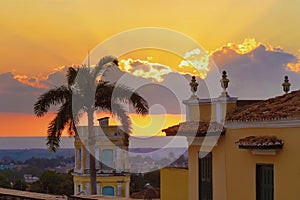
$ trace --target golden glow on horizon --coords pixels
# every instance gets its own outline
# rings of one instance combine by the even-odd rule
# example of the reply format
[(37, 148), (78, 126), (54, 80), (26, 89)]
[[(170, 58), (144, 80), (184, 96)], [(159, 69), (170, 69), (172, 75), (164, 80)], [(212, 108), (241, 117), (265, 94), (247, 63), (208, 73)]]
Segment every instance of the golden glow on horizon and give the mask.
[[(1, 129), (0, 133), (0, 137), (8, 137), (29, 136), (46, 136), (47, 134), (46, 132), (49, 122), (56, 116), (52, 113), (48, 114), (40, 118), (38, 118), (33, 114), (11, 113), (6, 113), (0, 112), (0, 125)], [(65, 133), (63, 136), (67, 136)]]
[(132, 120), (133, 124), (133, 131), (132, 129), (133, 136), (163, 136), (166, 134), (161, 132), (161, 130), (169, 127), (179, 123), (185, 121), (185, 115), (176, 114), (170, 114), (150, 115), (142, 117), (136, 114), (131, 114), (130, 116)]
[[(132, 133), (130, 133), (134, 136), (161, 136), (165, 135), (165, 134), (161, 132), (161, 130), (169, 127), (179, 123), (185, 121), (185, 115), (175, 114), (151, 114), (144, 116), (142, 116), (138, 114), (129, 114), (132, 124)], [(110, 117), (109, 122), (110, 125), (119, 125), (121, 124), (119, 120), (108, 113), (96, 113), (95, 116), (94, 120), (94, 124), (96, 127), (99, 123), (97, 119), (105, 117)], [(79, 126), (87, 126), (87, 119), (86, 114), (83, 114), (80, 119)]]
[[(47, 133), (46, 133), (49, 122), (55, 117), (55, 113), (50, 113), (40, 118), (38, 118), (32, 114), (8, 113), (0, 113), (0, 125), (1, 129), (0, 133), (0, 137), (38, 136), (47, 136)], [(133, 127), (132, 134), (135, 136), (162, 136), (165, 134), (160, 131), (168, 127), (181, 122), (185, 120), (185, 115), (167, 114), (142, 116), (135, 114), (130, 114), (130, 119), (131, 117)], [(120, 123), (115, 119), (112, 116), (108, 122), (112, 125), (119, 125)], [(65, 130), (61, 136), (68, 136), (68, 134)], [(96, 117), (94, 124), (96, 126), (98, 126), (98, 122)], [(101, 117), (110, 116), (107, 114), (103, 114), (102, 112)], [(79, 125), (86, 125), (83, 119), (83, 123)]]

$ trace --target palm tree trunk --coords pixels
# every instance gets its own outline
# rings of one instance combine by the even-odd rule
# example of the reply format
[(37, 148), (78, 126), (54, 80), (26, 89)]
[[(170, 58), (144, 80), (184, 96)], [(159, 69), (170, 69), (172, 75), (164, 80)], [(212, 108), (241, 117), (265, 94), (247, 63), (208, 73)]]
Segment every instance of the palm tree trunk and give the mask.
[(89, 109), (91, 110), (88, 110), (88, 141), (90, 154), (90, 180), (91, 190), (91, 194), (97, 194), (96, 183), (96, 169), (95, 156), (94, 158), (95, 152), (95, 139), (94, 124), (93, 119), (94, 121), (94, 114), (93, 109)]

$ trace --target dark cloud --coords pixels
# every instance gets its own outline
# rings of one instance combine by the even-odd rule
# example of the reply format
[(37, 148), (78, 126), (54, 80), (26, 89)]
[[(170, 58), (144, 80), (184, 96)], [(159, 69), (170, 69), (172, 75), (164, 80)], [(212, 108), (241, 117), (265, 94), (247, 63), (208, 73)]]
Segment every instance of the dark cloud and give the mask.
[(29, 78), (28, 81), (32, 83), (34, 83), (38, 80), (35, 78)]
[(48, 75), (47, 79), (43, 80), (42, 80), (39, 82), (49, 88), (58, 87), (56, 86), (65, 85), (66, 83), (66, 69), (63, 69), (63, 71), (59, 71), (52, 73), (49, 75)]
[[(276, 50), (268, 50), (265, 45), (261, 45), (249, 52), (244, 54), (239, 54), (234, 50), (226, 47), (213, 53), (212, 58), (220, 72), (226, 70), (230, 81), (228, 90), (230, 95), (238, 97), (241, 99), (263, 99), (283, 94), (281, 83), (282, 84), (284, 75), (288, 75), (293, 88), (291, 89), (296, 90), (300, 88), (300, 74), (287, 68), (287, 64), (298, 61), (297, 57), (280, 49)], [(158, 114), (167, 112), (171, 114), (184, 113), (184, 106), (181, 101), (189, 98), (191, 94), (189, 83), (191, 76), (172, 72), (162, 76), (165, 79), (160, 83), (141, 77), (136, 77), (122, 71), (116, 67), (112, 67), (108, 69), (103, 78), (106, 81), (120, 83), (134, 89), (149, 102), (150, 106), (158, 104), (162, 107), (157, 107), (151, 112)], [(33, 86), (22, 82), (15, 79), (13, 73), (6, 73), (0, 74), (0, 112), (15, 112), (32, 113), (34, 103), (41, 94), (54, 87), (59, 85), (66, 84), (65, 75), (67, 68), (64, 68), (59, 71), (49, 74), (46, 78), (42, 79), (31, 77), (28, 78), (28, 83), (39, 83)], [(209, 89), (212, 87), (217, 88), (221, 91), (219, 79), (220, 79), (219, 73), (217, 79), (209, 85), (206, 85), (207, 80), (202, 80), (197, 78), (199, 85), (197, 93), (200, 98), (210, 97)], [(140, 64), (146, 72), (147, 66)], [(213, 73), (209, 71), (208, 77)], [(211, 97), (217, 97), (217, 95)]]
[(242, 98), (267, 98), (282, 94), (282, 84), (284, 75), (288, 75), (294, 89), (300, 89), (300, 74), (289, 70), (286, 66), (291, 62), (295, 62), (296, 58), (294, 55), (281, 51), (268, 51), (265, 46), (261, 45), (259, 47), (245, 54), (239, 54), (232, 50), (215, 52), (212, 56), (212, 58), (220, 70), (227, 70), (230, 81), (229, 92), (234, 96)]
[(39, 79), (35, 77), (23, 77), (20, 79), (15, 77), (19, 77), (10, 72), (0, 74), (0, 112), (8, 112), (29, 113), (33, 113), (33, 106), (39, 96), (45, 92), (49, 89), (66, 83), (65, 76), (65, 69), (61, 69), (63, 70), (52, 73), (45, 78)]
[(38, 88), (28, 85), (22, 83), (14, 79), (14, 75), (11, 73), (3, 73), (5, 74), (0, 74), (0, 112), (10, 112), (29, 113), (33, 113), (32, 108), (33, 110), (33, 103), (36, 99), (38, 95), (39, 95), (46, 90), (39, 88)]

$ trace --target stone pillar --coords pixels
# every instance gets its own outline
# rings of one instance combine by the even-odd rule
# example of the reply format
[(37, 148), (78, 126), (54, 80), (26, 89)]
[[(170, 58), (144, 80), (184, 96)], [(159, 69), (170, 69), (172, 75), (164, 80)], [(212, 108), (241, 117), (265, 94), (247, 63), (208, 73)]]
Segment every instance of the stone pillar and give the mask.
[(190, 121), (190, 115), (189, 106), (187, 105), (185, 106), (186, 110), (186, 120), (187, 122)]
[(86, 153), (85, 160), (86, 164), (84, 165), (86, 166), (85, 169), (90, 169), (90, 154), (88, 150), (86, 149), (85, 153), (86, 151), (85, 155)]
[(122, 182), (117, 182), (117, 195), (118, 197), (122, 197)]
[(126, 182), (126, 186), (125, 197), (128, 198), (129, 198), (129, 182)]
[(222, 102), (218, 101), (216, 103), (216, 122), (221, 123), (222, 121), (222, 117), (223, 119), (222, 115), (223, 117), (222, 106)]
[(100, 182), (97, 182), (96, 185), (97, 194), (100, 195), (101, 194), (100, 187)]
[(86, 183), (85, 184), (85, 194), (88, 195), (90, 194), (90, 183), (88, 182)]
[(99, 169), (99, 147), (96, 147), (95, 150), (95, 159), (96, 165), (96, 169)]
[(117, 173), (121, 172), (121, 156), (122, 150), (118, 147), (116, 147), (116, 158), (115, 156), (116, 161), (116, 165), (115, 168), (116, 166), (116, 171)]
[(84, 169), (84, 149), (82, 147), (82, 145), (80, 149), (81, 149), (80, 152), (81, 156), (80, 169), (82, 173)]
[(79, 152), (79, 151), (78, 147), (77, 149), (75, 145), (75, 167), (74, 171), (76, 172), (76, 171), (79, 167), (79, 154), (78, 156)]

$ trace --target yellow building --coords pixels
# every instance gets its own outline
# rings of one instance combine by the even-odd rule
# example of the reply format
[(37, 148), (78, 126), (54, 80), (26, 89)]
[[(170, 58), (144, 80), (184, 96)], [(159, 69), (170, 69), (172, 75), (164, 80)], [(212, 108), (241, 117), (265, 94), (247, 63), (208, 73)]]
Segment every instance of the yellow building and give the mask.
[[(96, 137), (96, 148), (95, 152), (97, 176), (96, 180), (97, 194), (101, 195), (110, 196), (129, 197), (130, 175), (128, 172), (127, 154), (128, 144), (128, 135), (120, 130), (117, 126), (109, 126), (108, 122), (108, 118), (99, 119), (99, 126), (95, 126), (94, 129)], [(89, 161), (88, 140), (87, 141), (88, 126), (77, 127), (78, 135), (75, 139), (75, 164), (73, 176), (74, 176), (74, 194), (83, 193), (87, 195), (91, 193), (90, 188)]]
[[(164, 130), (167, 136), (185, 135), (190, 142), (188, 150), (188, 171), (187, 175), (188, 183), (188, 195), (180, 199), (199, 200), (275, 200), (287, 199), (292, 200), (299, 199), (300, 162), (299, 158), (300, 154), (299, 148), (300, 144), (300, 91), (296, 91), (271, 99), (259, 101), (240, 101), (236, 98), (229, 97), (226, 91), (228, 84), (224, 86), (224, 79), (227, 80), (226, 73), (221, 82), (224, 90), (220, 97), (213, 99), (199, 99), (194, 96), (184, 102), (187, 107), (187, 121)], [(171, 197), (182, 191), (173, 189), (167, 185), (166, 172), (161, 169), (162, 200), (170, 200), (179, 199)], [(177, 176), (176, 170), (171, 175), (169, 170), (167, 177), (173, 177)], [(183, 188), (187, 187), (182, 183)], [(180, 183), (176, 186), (180, 188)]]

